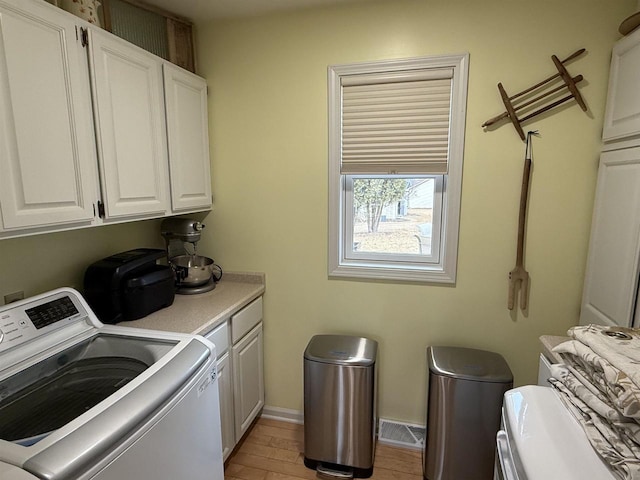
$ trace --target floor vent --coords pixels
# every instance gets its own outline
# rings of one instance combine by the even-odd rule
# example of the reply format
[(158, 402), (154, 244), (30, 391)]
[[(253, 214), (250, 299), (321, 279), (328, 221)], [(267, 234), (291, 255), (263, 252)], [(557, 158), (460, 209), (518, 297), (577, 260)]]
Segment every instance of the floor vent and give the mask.
[(418, 425), (408, 424), (384, 419), (380, 419), (378, 435), (378, 439), (380, 443), (403, 447), (405, 448), (422, 449), (425, 441), (425, 427)]

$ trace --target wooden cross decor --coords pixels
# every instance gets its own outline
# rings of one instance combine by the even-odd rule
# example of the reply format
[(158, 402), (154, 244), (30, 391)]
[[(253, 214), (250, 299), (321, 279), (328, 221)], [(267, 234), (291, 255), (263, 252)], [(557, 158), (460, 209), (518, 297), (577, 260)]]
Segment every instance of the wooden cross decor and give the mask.
[(484, 122), (481, 127), (488, 127), (505, 118), (509, 118), (523, 141), (527, 138), (520, 124), (534, 117), (566, 102), (574, 98), (583, 111), (587, 111), (587, 107), (576, 85), (583, 80), (582, 74), (572, 77), (566, 69), (564, 64), (583, 54), (586, 50), (582, 48), (563, 60), (559, 60), (555, 55), (551, 57), (558, 72), (533, 86), (513, 95), (509, 96), (502, 84), (498, 82), (498, 88), (505, 107), (506, 111)]

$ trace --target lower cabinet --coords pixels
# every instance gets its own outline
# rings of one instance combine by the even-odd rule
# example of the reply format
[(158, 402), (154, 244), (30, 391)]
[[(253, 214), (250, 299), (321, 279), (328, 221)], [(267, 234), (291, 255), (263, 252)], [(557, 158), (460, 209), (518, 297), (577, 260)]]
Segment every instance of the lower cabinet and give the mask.
[(262, 298), (261, 296), (204, 336), (216, 345), (217, 365), (219, 386), (223, 457), (225, 461), (264, 406), (263, 343), (262, 316)]
[(232, 451), (235, 445), (233, 392), (233, 381), (231, 369), (230, 355), (228, 351), (223, 356), (218, 358), (217, 364), (218, 380), (220, 400), (221, 427), (222, 433), (222, 438), (223, 458), (226, 459)]
[(232, 347), (234, 370), (234, 392), (235, 426), (236, 438), (241, 438), (261, 410), (264, 405), (263, 355), (263, 340), (262, 321), (255, 328)]
[(539, 356), (539, 362), (538, 381), (537, 385), (544, 386), (550, 387), (550, 384), (547, 379), (551, 378), (551, 362), (542, 352)]

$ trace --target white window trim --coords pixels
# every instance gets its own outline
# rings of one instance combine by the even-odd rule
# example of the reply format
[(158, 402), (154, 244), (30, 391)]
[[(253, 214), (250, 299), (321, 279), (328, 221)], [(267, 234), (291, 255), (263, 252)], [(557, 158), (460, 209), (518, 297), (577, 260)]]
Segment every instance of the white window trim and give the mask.
[[(329, 163), (328, 272), (329, 277), (344, 277), (436, 283), (455, 284), (456, 280), (464, 145), (469, 55), (470, 54), (436, 56), (332, 66), (328, 68)], [(345, 258), (344, 243), (344, 207), (345, 177), (340, 174), (341, 143), (340, 138), (341, 95), (340, 76), (369, 73), (390, 72), (443, 67), (453, 67), (451, 118), (448, 173), (445, 179), (441, 236), (441, 254), (439, 263), (428, 265), (403, 265), (391, 262), (382, 265), (375, 262), (354, 261)]]

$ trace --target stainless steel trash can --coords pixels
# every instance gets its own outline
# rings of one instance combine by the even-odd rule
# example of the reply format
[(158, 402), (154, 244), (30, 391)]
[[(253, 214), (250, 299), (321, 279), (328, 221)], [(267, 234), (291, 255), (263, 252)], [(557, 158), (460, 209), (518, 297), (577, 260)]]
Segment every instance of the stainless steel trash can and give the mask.
[(366, 478), (372, 475), (376, 427), (376, 372), (377, 342), (366, 338), (341, 335), (315, 335), (310, 341), (304, 353), (304, 463), (308, 467), (333, 476)]
[(426, 436), (424, 458), (424, 475), (427, 480), (492, 480), (493, 474), (496, 435), (500, 425), (503, 394), (513, 386), (513, 375), (503, 356), (492, 352), (465, 348), (432, 346), (427, 349), (428, 365), (429, 369)]

